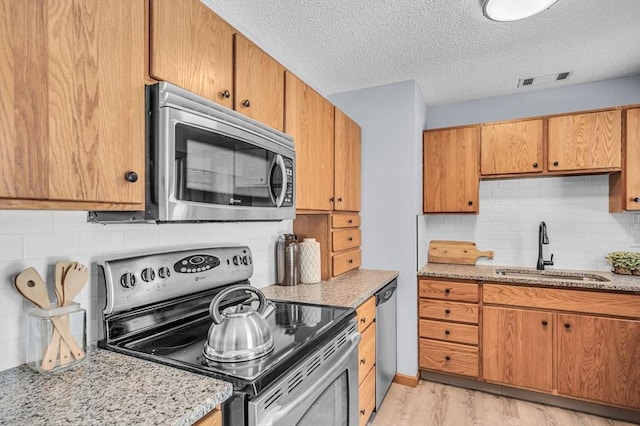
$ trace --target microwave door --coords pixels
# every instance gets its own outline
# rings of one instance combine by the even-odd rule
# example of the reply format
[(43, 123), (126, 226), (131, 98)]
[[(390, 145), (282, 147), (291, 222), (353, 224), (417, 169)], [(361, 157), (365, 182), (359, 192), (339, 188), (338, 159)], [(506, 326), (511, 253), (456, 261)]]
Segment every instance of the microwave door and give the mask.
[[(269, 182), (270, 194), (276, 207), (281, 207), (285, 198), (287, 186), (287, 170), (282, 155), (278, 154), (275, 158), (273, 163), (271, 172), (269, 175)], [(276, 174), (279, 169), (280, 175), (280, 179), (276, 179)], [(280, 190), (279, 194), (275, 194), (278, 186), (280, 186)]]

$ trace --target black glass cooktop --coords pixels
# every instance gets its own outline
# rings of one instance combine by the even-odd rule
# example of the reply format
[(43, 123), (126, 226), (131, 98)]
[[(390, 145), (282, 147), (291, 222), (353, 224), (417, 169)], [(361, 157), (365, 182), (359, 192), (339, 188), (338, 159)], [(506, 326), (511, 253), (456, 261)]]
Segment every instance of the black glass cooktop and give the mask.
[(346, 326), (349, 320), (355, 316), (355, 312), (352, 308), (332, 307), (286, 302), (272, 302), (276, 310), (267, 319), (274, 342), (274, 350), (262, 357), (249, 361), (231, 363), (211, 361), (204, 356), (204, 347), (212, 321), (208, 314), (175, 328), (139, 339), (122, 342), (116, 346), (136, 355), (165, 363), (199, 373), (218, 377), (231, 381), (236, 389), (249, 388), (256, 393), (272, 380), (323, 342), (332, 337)]

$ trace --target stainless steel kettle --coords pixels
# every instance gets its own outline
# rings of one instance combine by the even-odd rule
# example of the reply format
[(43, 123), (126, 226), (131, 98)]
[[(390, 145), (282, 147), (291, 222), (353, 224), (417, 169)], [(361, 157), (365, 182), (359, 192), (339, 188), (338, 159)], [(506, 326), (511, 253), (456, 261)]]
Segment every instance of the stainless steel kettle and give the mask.
[[(212, 361), (227, 362), (237, 362), (255, 359), (265, 355), (273, 350), (274, 344), (266, 318), (273, 313), (275, 309), (260, 290), (248, 285), (232, 286), (222, 291), (214, 297), (210, 304), (209, 311), (214, 323), (209, 328), (207, 341), (204, 348), (204, 356)], [(251, 305), (240, 304), (227, 308), (221, 313), (219, 309), (221, 303), (228, 294), (243, 291), (254, 294), (259, 299), (259, 305), (255, 310)]]

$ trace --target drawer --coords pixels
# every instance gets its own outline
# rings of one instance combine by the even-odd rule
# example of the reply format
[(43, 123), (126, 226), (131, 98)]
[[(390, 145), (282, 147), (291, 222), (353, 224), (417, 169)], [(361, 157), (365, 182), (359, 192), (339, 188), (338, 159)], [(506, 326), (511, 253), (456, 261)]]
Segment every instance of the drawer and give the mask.
[(478, 377), (479, 367), (479, 363), (478, 348), (454, 343), (442, 342), (426, 339), (420, 339), (420, 354), (419, 356), (420, 368), (427, 369), (473, 377)]
[(355, 227), (359, 227), (361, 222), (359, 214), (340, 213), (342, 214), (333, 214), (331, 217), (331, 224), (332, 228), (340, 228)]
[(374, 366), (368, 374), (359, 387), (359, 426), (365, 426), (375, 408), (375, 388), (376, 370)]
[(478, 327), (474, 325), (469, 325), (446, 322), (420, 319), (419, 324), (419, 336), (425, 338), (449, 341), (452, 342), (474, 345), (478, 345)]
[(194, 426), (222, 426), (222, 416), (220, 408), (218, 407), (203, 417), (194, 424)]
[(512, 285), (484, 284), (483, 289), (483, 302), (487, 304), (496, 304), (556, 310), (617, 316), (636, 318), (640, 318), (640, 295), (565, 289), (541, 288)]
[(467, 323), (478, 324), (479, 308), (477, 304), (444, 301), (424, 299), (420, 299), (419, 304), (419, 313), (420, 317), (425, 318)]
[(361, 233), (360, 229), (344, 229), (346, 230), (332, 231), (332, 251), (340, 251), (359, 247), (361, 243)]
[(358, 365), (359, 373), (359, 383), (361, 384), (367, 375), (374, 366), (376, 359), (376, 333), (376, 326), (375, 322), (370, 324), (362, 334), (362, 339), (358, 347), (358, 355), (359, 361)]
[(374, 295), (362, 304), (356, 309), (356, 318), (358, 325), (358, 330), (361, 334), (374, 320), (376, 311), (375, 300), (375, 296)]
[(361, 250), (357, 249), (358, 250), (354, 250), (332, 256), (332, 276), (337, 276), (349, 271), (355, 269), (359, 268), (361, 264)]
[(446, 300), (469, 302), (479, 302), (479, 288), (478, 284), (472, 283), (446, 282), (448, 281), (429, 280), (419, 279), (419, 296), (422, 297)]

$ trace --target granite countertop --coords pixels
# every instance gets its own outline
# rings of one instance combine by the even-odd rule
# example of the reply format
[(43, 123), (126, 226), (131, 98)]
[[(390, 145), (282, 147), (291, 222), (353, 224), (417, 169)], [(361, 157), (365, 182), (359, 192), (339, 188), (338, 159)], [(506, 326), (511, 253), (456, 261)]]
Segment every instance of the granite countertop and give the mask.
[(0, 372), (0, 424), (47, 425), (58, 424), (81, 425), (109, 425), (134, 424), (191, 425), (232, 395), (232, 385), (219, 380), (102, 349), (92, 346), (88, 351), (87, 358), (81, 363), (57, 374), (44, 375), (35, 372), (25, 365)]
[[(614, 274), (610, 272), (596, 271), (586, 271), (551, 269), (543, 271), (538, 271), (534, 268), (528, 268), (504, 266), (482, 265), (460, 265), (427, 263), (417, 273), (418, 277), (446, 278), (508, 283), (532, 286), (533, 285), (551, 287), (564, 287), (608, 291), (614, 291), (640, 293), (640, 276)], [(551, 278), (546, 278), (539, 276), (528, 277), (524, 275), (502, 275), (495, 272), (500, 269), (507, 270), (527, 270), (535, 273), (552, 274), (557, 277)], [(605, 278), (609, 281), (564, 279), (558, 275), (577, 274), (594, 274)]]
[(358, 269), (347, 273), (328, 281), (322, 281), (316, 284), (302, 284), (295, 286), (287, 286), (273, 285), (260, 289), (269, 299), (326, 305), (342, 306), (356, 308), (368, 299), (379, 290), (399, 275), (397, 271)]

